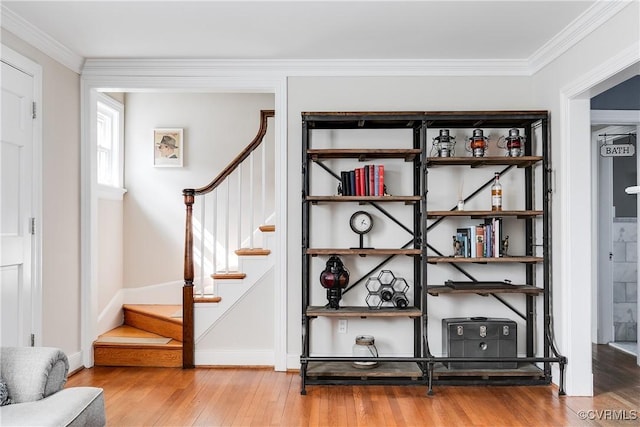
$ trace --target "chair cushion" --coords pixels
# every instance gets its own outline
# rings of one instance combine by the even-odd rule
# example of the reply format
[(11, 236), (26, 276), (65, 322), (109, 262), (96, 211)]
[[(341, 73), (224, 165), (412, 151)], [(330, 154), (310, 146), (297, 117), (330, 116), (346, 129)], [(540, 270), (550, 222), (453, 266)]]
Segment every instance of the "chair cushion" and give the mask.
[(0, 407), (0, 419), (3, 426), (49, 426), (53, 427), (66, 426), (104, 426), (106, 422), (103, 390), (95, 387), (72, 387), (60, 391), (46, 398), (36, 401), (16, 404)]

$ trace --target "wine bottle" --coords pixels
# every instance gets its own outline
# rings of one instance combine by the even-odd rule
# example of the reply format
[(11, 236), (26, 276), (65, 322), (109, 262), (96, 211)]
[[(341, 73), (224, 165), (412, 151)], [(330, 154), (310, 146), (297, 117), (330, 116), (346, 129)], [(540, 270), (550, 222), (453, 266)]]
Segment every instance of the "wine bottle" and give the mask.
[(491, 201), (492, 211), (502, 211), (502, 186), (499, 180), (500, 174), (497, 172), (495, 172), (494, 181), (491, 187)]

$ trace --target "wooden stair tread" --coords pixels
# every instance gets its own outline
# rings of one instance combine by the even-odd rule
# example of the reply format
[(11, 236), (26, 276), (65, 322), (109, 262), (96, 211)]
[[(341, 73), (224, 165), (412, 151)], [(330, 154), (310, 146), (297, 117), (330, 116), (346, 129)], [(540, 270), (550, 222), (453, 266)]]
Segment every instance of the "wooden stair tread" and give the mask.
[(246, 274), (238, 271), (231, 271), (229, 272), (220, 272), (212, 274), (211, 277), (214, 279), (244, 279), (246, 276)]
[(194, 302), (197, 303), (217, 303), (221, 301), (221, 297), (219, 296), (194, 296)]
[(235, 251), (236, 255), (241, 256), (265, 256), (270, 254), (272, 252), (268, 249), (260, 248), (241, 248), (236, 250)]
[(260, 225), (259, 228), (261, 232), (275, 232), (275, 225)]
[[(143, 367), (182, 367), (182, 342), (165, 336), (127, 325), (122, 325), (99, 336), (93, 344), (94, 354), (94, 365), (99, 366), (120, 366)], [(162, 339), (169, 342), (163, 343), (154, 343), (145, 341)], [(112, 342), (108, 340), (121, 338), (131, 342)]]

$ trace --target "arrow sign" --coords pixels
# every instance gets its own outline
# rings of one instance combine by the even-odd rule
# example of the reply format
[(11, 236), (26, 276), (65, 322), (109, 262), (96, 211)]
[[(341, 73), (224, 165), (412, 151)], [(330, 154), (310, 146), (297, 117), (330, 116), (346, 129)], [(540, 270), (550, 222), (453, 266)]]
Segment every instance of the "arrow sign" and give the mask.
[(601, 156), (606, 157), (632, 157), (635, 153), (635, 148), (633, 144), (610, 144), (608, 145), (601, 145), (600, 152)]

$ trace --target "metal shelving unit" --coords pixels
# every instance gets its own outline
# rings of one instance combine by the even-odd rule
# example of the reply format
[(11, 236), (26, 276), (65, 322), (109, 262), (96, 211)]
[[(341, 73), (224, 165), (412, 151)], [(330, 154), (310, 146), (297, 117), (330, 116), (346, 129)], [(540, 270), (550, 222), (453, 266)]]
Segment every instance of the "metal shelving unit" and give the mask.
[[(424, 196), (421, 190), (421, 178), (425, 157), (425, 138), (423, 117), (416, 113), (302, 113), (303, 143), (302, 173), (303, 177), (302, 214), (302, 335), (301, 374), (302, 378), (301, 393), (306, 395), (306, 386), (312, 384), (425, 384), (427, 370), (423, 359), (425, 338), (423, 326), (424, 318), (423, 260), (426, 250), (422, 243), (422, 230), (420, 218), (424, 216)], [(361, 257), (372, 257), (382, 265), (397, 256), (410, 257), (413, 263), (414, 281), (413, 293), (414, 306), (402, 309), (390, 308), (370, 309), (366, 306), (350, 306), (337, 309), (310, 305), (310, 286), (317, 286), (310, 273), (311, 257), (327, 257), (337, 255), (357, 260)], [(353, 361), (367, 361), (371, 358), (320, 357), (311, 355), (309, 340), (313, 332), (312, 323), (317, 317), (366, 318), (404, 318), (413, 319), (413, 357), (375, 358), (379, 365), (374, 369), (362, 369), (352, 366)], [(403, 247), (387, 248), (324, 248), (310, 247), (309, 243), (312, 226), (309, 219), (312, 206), (333, 203), (351, 203), (355, 205), (369, 205), (410, 233), (411, 240)], [(414, 185), (405, 195), (365, 196), (321, 195), (310, 194), (310, 171), (312, 167), (320, 168), (339, 180), (340, 176), (323, 163), (330, 159), (350, 159), (356, 162), (384, 159), (398, 159), (407, 163), (406, 167), (412, 170)], [(368, 149), (364, 148), (322, 149), (311, 148), (312, 134), (315, 129), (412, 129), (412, 139), (404, 142), (406, 148)], [(398, 204), (412, 210), (412, 225), (403, 224), (384, 208), (389, 204)], [(351, 286), (362, 283), (365, 276)]]
[[(550, 178), (548, 113), (543, 111), (499, 112), (318, 112), (302, 113), (302, 314), (301, 393), (306, 395), (306, 386), (316, 384), (392, 384), (427, 385), (429, 394), (433, 392), (433, 384), (548, 384), (551, 380), (551, 363), (558, 363), (560, 368), (560, 394), (564, 394), (564, 369), (567, 361), (554, 346), (551, 312), (551, 251)], [(429, 299), (434, 298), (453, 298), (461, 294), (474, 294), (493, 297), (525, 321), (526, 355), (513, 358), (465, 358), (433, 356), (430, 351), (428, 332)], [(381, 262), (368, 275), (398, 255), (413, 258), (413, 306), (402, 310), (394, 308), (372, 310), (365, 306), (332, 308), (310, 304), (310, 286), (317, 286), (311, 276), (311, 257), (328, 257), (334, 255), (353, 257), (373, 257)], [(353, 367), (350, 362), (374, 360), (370, 358), (316, 356), (310, 355), (310, 338), (313, 333), (312, 322), (319, 317), (393, 318), (405, 317), (413, 320), (413, 357), (376, 357), (381, 366), (374, 370), (365, 370)], [(474, 169), (504, 166), (503, 173), (513, 170), (524, 174), (525, 207), (521, 210), (489, 211), (428, 210), (427, 203), (430, 169), (451, 166), (467, 166)], [(413, 235), (404, 246), (396, 248), (316, 248), (309, 245), (312, 228), (310, 213), (314, 205), (335, 203), (367, 204)], [(310, 169), (318, 166), (339, 181), (341, 176), (323, 163), (332, 159), (351, 159), (356, 162), (380, 159), (402, 159), (412, 168), (413, 188), (405, 195), (383, 196), (344, 196), (310, 194)], [(509, 218), (523, 223), (526, 251), (516, 256), (463, 258), (444, 255), (429, 242), (428, 234), (435, 228), (462, 217), (476, 219)], [(527, 139), (531, 142), (534, 126), (541, 126), (541, 156), (533, 155), (530, 145), (526, 146), (524, 155), (520, 157), (427, 157), (427, 129), (456, 128), (523, 128)], [(312, 134), (315, 129), (412, 129), (411, 148), (368, 149), (356, 148), (326, 149), (312, 148)], [(477, 281), (465, 268), (472, 265), (498, 269), (505, 265), (520, 265), (526, 278), (522, 284), (494, 284)], [(468, 277), (472, 285), (465, 288), (429, 284), (429, 270), (437, 267), (455, 269)], [(447, 369), (446, 364), (459, 361), (472, 362), (517, 362), (517, 369)], [(391, 215), (383, 206), (388, 203), (405, 205), (412, 210), (412, 225), (403, 224)], [(534, 171), (542, 169), (542, 207), (535, 207), (534, 192)], [(520, 293), (525, 300), (523, 313), (499, 295)], [(534, 233), (534, 220), (542, 225), (542, 256), (536, 255)], [(535, 349), (534, 337), (536, 333), (542, 336), (542, 349)], [(536, 307), (542, 305), (542, 323), (535, 317)], [(487, 181), (468, 197), (473, 197), (491, 183)], [(542, 280), (536, 280), (536, 268), (542, 266)], [(366, 274), (344, 291), (362, 284)]]

